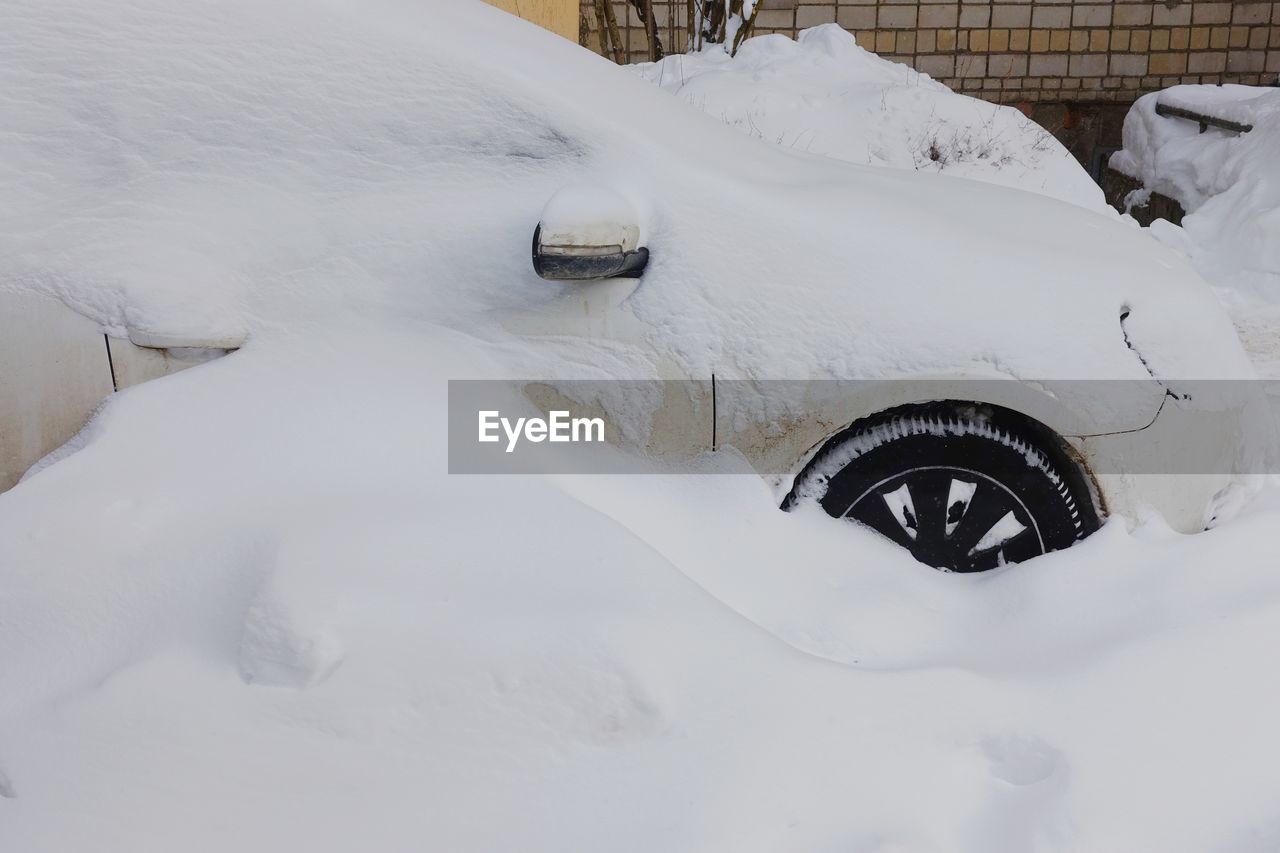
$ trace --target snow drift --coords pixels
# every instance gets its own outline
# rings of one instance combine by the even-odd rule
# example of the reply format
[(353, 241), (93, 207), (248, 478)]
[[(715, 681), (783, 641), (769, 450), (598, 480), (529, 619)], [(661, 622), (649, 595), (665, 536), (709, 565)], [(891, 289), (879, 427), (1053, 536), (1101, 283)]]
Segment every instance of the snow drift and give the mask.
[(746, 40), (733, 58), (716, 44), (699, 53), (669, 56), (658, 62), (633, 66), (637, 73), (713, 117), (741, 131), (782, 146), (860, 164), (939, 173), (984, 181), (1038, 193), (1109, 214), (1101, 190), (1060, 143), (1019, 111), (955, 93), (942, 84), (902, 64), (884, 60), (858, 46), (851, 34), (833, 23), (802, 31), (795, 41), (780, 35), (762, 35)]
[[(1189, 256), (1199, 272), (1214, 285), (1232, 313), (1247, 344), (1270, 374), (1280, 374), (1280, 91), (1265, 86), (1178, 86), (1140, 98), (1124, 120), (1124, 149), (1111, 157), (1110, 166), (1143, 182), (1145, 188), (1175, 198), (1186, 211), (1181, 232), (1165, 223), (1155, 225), (1152, 233)], [(1210, 126), (1202, 134), (1194, 121), (1159, 116), (1155, 106), (1160, 102), (1254, 127), (1251, 132), (1240, 134)]]

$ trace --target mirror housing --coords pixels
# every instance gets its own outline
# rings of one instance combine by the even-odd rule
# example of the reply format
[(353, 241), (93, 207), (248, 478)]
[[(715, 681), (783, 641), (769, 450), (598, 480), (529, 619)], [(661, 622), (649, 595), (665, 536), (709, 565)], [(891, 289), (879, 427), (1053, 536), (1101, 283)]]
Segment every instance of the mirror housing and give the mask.
[(611, 190), (594, 187), (568, 187), (557, 192), (547, 204), (533, 236), (532, 259), (535, 272), (544, 279), (563, 281), (585, 281), (615, 278), (635, 278), (641, 275), (649, 259), (649, 249), (639, 245), (640, 228), (635, 210), (626, 199)]
[(562, 281), (592, 281), (618, 277), (625, 278), (637, 278), (641, 276), (649, 257), (648, 249), (643, 247), (628, 251), (619, 244), (596, 246), (567, 246), (542, 242), (542, 223), (534, 231), (532, 259), (534, 270), (542, 279)]

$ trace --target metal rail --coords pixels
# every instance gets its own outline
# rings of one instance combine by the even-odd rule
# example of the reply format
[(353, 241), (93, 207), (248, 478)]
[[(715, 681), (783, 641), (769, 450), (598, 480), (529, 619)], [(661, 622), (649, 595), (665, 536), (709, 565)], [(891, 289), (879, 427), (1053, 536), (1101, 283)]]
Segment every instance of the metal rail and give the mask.
[(1197, 122), (1200, 128), (1200, 133), (1204, 133), (1211, 126), (1237, 133), (1247, 133), (1253, 129), (1253, 125), (1236, 122), (1157, 102), (1155, 109), (1156, 114), (1165, 117), (1179, 118)]

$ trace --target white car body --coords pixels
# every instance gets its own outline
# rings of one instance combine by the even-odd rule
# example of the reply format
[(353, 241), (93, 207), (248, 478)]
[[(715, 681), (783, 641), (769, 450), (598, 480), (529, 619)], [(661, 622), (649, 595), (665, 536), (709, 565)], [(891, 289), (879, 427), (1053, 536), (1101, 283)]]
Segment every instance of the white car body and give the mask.
[[(1246, 376), (1225, 383), (1211, 399), (1202, 392), (1215, 390), (1213, 380), (1200, 379), (1169, 385), (1157, 378), (1136, 379), (1118, 370), (1124, 380), (1024, 380), (994, 371), (936, 372), (853, 380), (722, 379), (718, 385), (707, 378), (686, 376), (655, 353), (655, 361), (662, 365), (661, 404), (650, 409), (644, 425), (610, 423), (612, 440), (677, 464), (710, 450), (734, 449), (776, 487), (779, 498), (787, 493), (799, 472), (820, 448), (854, 422), (896, 407), (942, 400), (986, 403), (1009, 409), (1048, 427), (1068, 445), (1093, 486), (1099, 511), (1134, 518), (1146, 509), (1157, 511), (1174, 529), (1189, 533), (1204, 529), (1215, 498), (1240, 474), (1257, 472), (1247, 437), (1253, 436), (1255, 448), (1266, 433), (1266, 417)], [(573, 335), (588, 340), (640, 342), (644, 331), (626, 306), (626, 299), (646, 284), (643, 278), (576, 283), (551, 310), (507, 316), (507, 327), (521, 334), (556, 341)], [(581, 385), (567, 379), (565, 393), (557, 393), (545, 382), (528, 383), (524, 392), (540, 409), (571, 408), (594, 393), (591, 379)], [(609, 406), (590, 408), (609, 419)], [(1115, 335), (1124, 339), (1117, 315)], [(632, 416), (625, 408), (613, 420)]]

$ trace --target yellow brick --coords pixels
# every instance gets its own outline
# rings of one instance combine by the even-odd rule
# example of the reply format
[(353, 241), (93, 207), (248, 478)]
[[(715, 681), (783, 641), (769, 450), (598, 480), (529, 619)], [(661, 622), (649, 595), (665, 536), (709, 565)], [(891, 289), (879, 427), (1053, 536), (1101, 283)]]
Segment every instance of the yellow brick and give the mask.
[(1116, 51), (1126, 51), (1129, 49), (1130, 37), (1130, 32), (1126, 30), (1112, 31), (1110, 45), (1111, 50)]
[(1050, 41), (1050, 49), (1054, 52), (1065, 52), (1069, 46), (1070, 31), (1066, 30), (1055, 30), (1051, 32)]
[(1093, 52), (1106, 52), (1108, 48), (1110, 33), (1106, 30), (1093, 30), (1090, 38), (1089, 49)]
[(875, 48), (875, 33), (868, 31), (858, 31), (855, 36), (856, 43), (865, 50), (874, 52)]
[(1210, 47), (1216, 49), (1222, 49), (1227, 47), (1229, 40), (1230, 31), (1228, 27), (1215, 27), (1211, 29), (1210, 40)]
[(969, 32), (961, 31), (957, 33), (956, 40), (956, 49), (963, 51), (968, 50), (969, 42)]
[(930, 53), (935, 51), (937, 42), (937, 34), (935, 30), (922, 30), (917, 33), (916, 48), (918, 53)]
[(1009, 36), (1010, 34), (1008, 29), (992, 29), (989, 34), (989, 50), (992, 52), (1003, 52), (1009, 50)]
[(1076, 53), (1084, 52), (1088, 45), (1089, 35), (1087, 31), (1081, 30), (1075, 30), (1070, 32), (1069, 48), (1071, 52)]
[(950, 51), (955, 49), (956, 43), (956, 31), (952, 30), (940, 30), (936, 31), (937, 51)]
[(1014, 52), (1027, 51), (1029, 44), (1029, 31), (1024, 29), (1010, 30), (1010, 40), (1009, 49)]
[(984, 53), (988, 51), (989, 38), (987, 30), (973, 30), (969, 32), (969, 38), (968, 49), (974, 52)]
[(1152, 74), (1180, 74), (1185, 72), (1187, 58), (1186, 54), (1165, 53), (1151, 55), (1149, 62), (1149, 69)]
[(896, 52), (900, 54), (911, 54), (915, 53), (916, 45), (916, 34), (913, 32), (898, 32), (896, 42)]
[(1144, 53), (1148, 51), (1149, 47), (1149, 32), (1145, 31), (1133, 31), (1130, 42), (1130, 51), (1137, 53)]
[(956, 26), (958, 18), (958, 6), (954, 1), (949, 4), (932, 4), (920, 6), (917, 26), (921, 28), (934, 28), (942, 26)]
[(1150, 51), (1163, 51), (1169, 49), (1170, 38), (1170, 34), (1168, 30), (1153, 30), (1151, 34)]
[(896, 44), (895, 33), (882, 31), (876, 33), (875, 48), (875, 52), (880, 53), (889, 53), (893, 51)]
[(1190, 45), (1191, 49), (1196, 50), (1203, 50), (1209, 48), (1210, 34), (1210, 30), (1206, 27), (1196, 27), (1191, 30)]
[[(1180, 50), (1188, 48), (1190, 41), (1190, 30), (1187, 28), (1179, 28), (1171, 30), (1170, 43), (1171, 49)], [(1246, 41), (1247, 39), (1247, 28), (1244, 28), (1246, 32)]]
[(1231, 27), (1230, 35), (1229, 46), (1233, 48), (1243, 48), (1248, 46), (1249, 36), (1249, 28), (1246, 26)]
[(1030, 50), (1033, 52), (1044, 52), (1048, 51), (1050, 42), (1049, 30), (1035, 30), (1031, 32), (1030, 41)]

